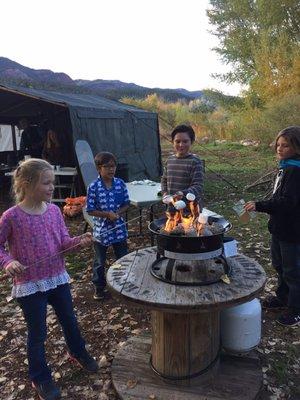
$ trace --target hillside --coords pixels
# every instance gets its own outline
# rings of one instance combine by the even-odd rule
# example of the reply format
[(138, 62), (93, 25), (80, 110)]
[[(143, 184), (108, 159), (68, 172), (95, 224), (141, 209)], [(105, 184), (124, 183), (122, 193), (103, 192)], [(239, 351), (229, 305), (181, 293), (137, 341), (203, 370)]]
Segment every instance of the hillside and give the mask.
[(33, 69), (22, 65), (5, 57), (0, 57), (0, 83), (5, 84), (11, 84), (22, 86), (28, 86), (38, 88), (56, 90), (60, 90), (83, 93), (96, 93), (100, 95), (111, 99), (118, 100), (123, 97), (143, 98), (151, 94), (155, 93), (167, 101), (173, 101), (182, 100), (189, 101), (202, 97), (202, 91), (189, 91), (181, 88), (175, 89), (148, 88), (131, 83), (127, 83), (117, 80), (107, 80), (99, 79), (90, 81), (80, 79), (74, 80), (64, 72), (57, 73), (47, 69)]
[(63, 84), (73, 84), (73, 80), (65, 73), (56, 73), (50, 70), (46, 69), (37, 70), (30, 68), (24, 66), (18, 63), (4, 57), (0, 57), (0, 76), (1, 80), (5, 79), (10, 80), (10, 79), (17, 80), (27, 80), (28, 82), (43, 81), (47, 81), (52, 83)]

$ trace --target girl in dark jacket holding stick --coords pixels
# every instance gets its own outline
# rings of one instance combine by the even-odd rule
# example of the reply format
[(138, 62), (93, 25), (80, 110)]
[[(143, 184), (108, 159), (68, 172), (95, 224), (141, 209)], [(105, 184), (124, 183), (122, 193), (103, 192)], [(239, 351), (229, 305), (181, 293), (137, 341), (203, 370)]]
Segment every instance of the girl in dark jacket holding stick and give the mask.
[(251, 201), (245, 204), (245, 211), (255, 211), (268, 213), (270, 217), (268, 225), (269, 230), (272, 236), (271, 245), (271, 251), (272, 263), (278, 274), (278, 287), (276, 291), (276, 296), (267, 298), (265, 304), (266, 308), (274, 309), (279, 308), (288, 307), (287, 312), (278, 318), (277, 322), (284, 326), (293, 326), (300, 325), (300, 126), (292, 126), (283, 130), (277, 135), (275, 145), (276, 153), (279, 160), (279, 171), (276, 179), (272, 196), (270, 200), (255, 202)]

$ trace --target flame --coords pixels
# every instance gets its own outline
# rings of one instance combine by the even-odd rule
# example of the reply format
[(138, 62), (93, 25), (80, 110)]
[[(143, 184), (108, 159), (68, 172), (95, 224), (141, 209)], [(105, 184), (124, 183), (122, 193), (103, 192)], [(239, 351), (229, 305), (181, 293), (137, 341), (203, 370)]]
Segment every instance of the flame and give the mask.
[[(189, 201), (189, 208), (182, 210), (174, 210), (166, 212), (167, 220), (165, 226), (163, 230), (169, 233), (175, 230), (182, 233), (189, 234), (193, 233), (194, 235), (201, 236), (203, 233), (206, 224), (199, 223), (198, 218), (200, 214), (200, 207), (196, 201)], [(172, 205), (175, 201), (173, 198)], [(189, 209), (190, 213), (186, 211)]]
[(205, 224), (204, 224), (197, 222), (197, 236), (202, 236), (204, 234)]
[(193, 217), (191, 214), (190, 216), (184, 217), (182, 217), (182, 221), (181, 224), (183, 229), (185, 233), (189, 233), (187, 232), (193, 229)]
[(190, 202), (190, 207), (191, 213), (193, 217), (193, 222), (196, 223), (200, 214), (200, 208), (198, 203), (196, 202)]
[(167, 232), (171, 232), (177, 227), (181, 220), (181, 213), (178, 211), (174, 212), (166, 212), (167, 218), (167, 220), (164, 229)]

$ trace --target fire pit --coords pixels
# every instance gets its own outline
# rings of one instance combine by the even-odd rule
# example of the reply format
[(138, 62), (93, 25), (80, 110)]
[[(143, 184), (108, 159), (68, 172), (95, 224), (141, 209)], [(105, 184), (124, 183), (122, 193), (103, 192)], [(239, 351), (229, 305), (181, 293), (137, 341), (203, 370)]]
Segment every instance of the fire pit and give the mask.
[(153, 263), (151, 267), (151, 273), (157, 278), (169, 283), (185, 285), (205, 285), (218, 282), (224, 274), (229, 275), (231, 271), (224, 255), (224, 249), (223, 244), (224, 234), (228, 232), (232, 226), (224, 217), (207, 216), (207, 226), (212, 227), (217, 226), (218, 233), (213, 233), (209, 230), (210, 235), (190, 236), (184, 233), (179, 234), (173, 230), (169, 232), (164, 229), (168, 223), (168, 218), (162, 218), (152, 221), (149, 225), (149, 229), (154, 236), (155, 234), (157, 241), (157, 258)]
[(176, 259), (194, 260), (209, 259), (221, 255), (223, 248), (223, 237), (232, 227), (228, 221), (221, 217), (216, 217), (208, 216), (207, 219), (208, 226), (212, 226), (214, 224), (218, 224), (220, 231), (214, 234), (197, 236), (179, 235), (175, 233), (163, 231), (163, 227), (166, 226), (167, 218), (164, 217), (153, 221), (149, 224), (149, 230), (156, 236), (158, 253), (163, 256)]

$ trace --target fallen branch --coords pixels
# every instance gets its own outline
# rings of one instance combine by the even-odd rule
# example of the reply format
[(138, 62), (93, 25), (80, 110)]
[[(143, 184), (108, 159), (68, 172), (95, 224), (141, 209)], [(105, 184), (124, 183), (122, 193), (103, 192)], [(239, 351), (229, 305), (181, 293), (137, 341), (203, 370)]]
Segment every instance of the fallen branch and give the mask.
[[(274, 177), (277, 171), (278, 170), (273, 170), (262, 176), (261, 177), (251, 184), (246, 186), (245, 189), (246, 190), (247, 190), (254, 187), (264, 184), (269, 183), (274, 181)], [(263, 180), (263, 179), (268, 177), (271, 176), (271, 178)]]

